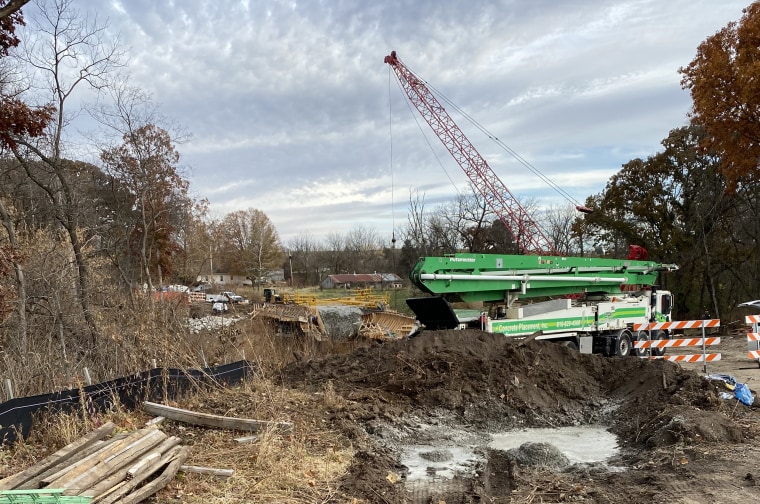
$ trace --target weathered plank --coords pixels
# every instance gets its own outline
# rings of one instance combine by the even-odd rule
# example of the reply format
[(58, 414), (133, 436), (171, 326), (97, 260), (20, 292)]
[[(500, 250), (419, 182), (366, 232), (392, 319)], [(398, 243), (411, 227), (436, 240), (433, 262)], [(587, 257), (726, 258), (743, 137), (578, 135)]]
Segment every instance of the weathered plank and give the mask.
[(140, 457), (136, 462), (129, 462), (134, 464), (130, 467), (126, 466), (120, 470), (114, 471), (111, 475), (92, 486), (79, 492), (79, 496), (95, 497), (100, 495), (109, 493), (109, 490), (115, 487), (124, 481), (132, 479), (139, 471), (144, 470), (149, 463), (159, 459), (172, 448), (180, 443), (180, 439), (175, 436), (170, 436), (163, 441), (156, 447)]
[(145, 402), (142, 409), (147, 413), (159, 416), (163, 416), (169, 419), (195, 425), (234, 430), (251, 431), (256, 432), (270, 427), (274, 427), (284, 433), (288, 433), (292, 432), (293, 424), (289, 422), (277, 422), (248, 419), (232, 417), (227, 417), (177, 408), (150, 402)]
[(107, 492), (94, 498), (92, 502), (100, 504), (112, 504), (118, 501), (119, 503), (128, 502), (132, 495), (126, 495), (136, 488), (146, 479), (152, 475), (162, 467), (175, 462), (177, 467), (171, 475), (171, 476), (160, 483), (156, 483), (157, 487), (150, 493), (132, 502), (137, 502), (151, 495), (165, 486), (175, 475), (179, 466), (184, 462), (189, 454), (189, 447), (185, 446), (175, 446), (167, 452), (158, 460), (154, 460), (143, 470), (138, 473), (133, 479), (120, 483), (118, 487), (111, 489)]
[(127, 495), (119, 502), (122, 504), (136, 504), (141, 502), (156, 493), (167, 485), (175, 476), (181, 466), (189, 455), (189, 447), (185, 446), (180, 446), (175, 458), (171, 460), (162, 473), (157, 477), (134, 492)]
[(162, 424), (166, 419), (166, 418), (162, 416), (158, 416), (146, 421), (145, 426), (158, 425)]
[(84, 449), (111, 434), (115, 428), (114, 422), (108, 422), (43, 459), (39, 462), (21, 472), (0, 480), (0, 490), (10, 490), (16, 488), (31, 479), (47, 470), (50, 467), (66, 461), (79, 451)]
[(151, 431), (157, 430), (153, 428), (144, 428), (133, 432), (124, 438), (117, 441), (92, 454), (69, 467), (62, 469), (56, 473), (45, 478), (40, 482), (44, 486), (57, 487), (64, 488), (65, 483), (75, 478), (95, 465), (105, 458), (118, 453), (133, 442), (143, 437)]
[(91, 487), (115, 472), (129, 465), (168, 437), (162, 431), (152, 430), (144, 436), (135, 440), (118, 452), (101, 459), (95, 465), (73, 478), (62, 478), (52, 485), (64, 488), (64, 495), (76, 495)]
[(234, 469), (224, 469), (205, 467), (186, 465), (182, 465), (179, 470), (186, 473), (194, 473), (214, 476), (219, 478), (226, 479), (234, 474)]
[(40, 488), (42, 481), (65, 468), (72, 468), (79, 464), (81, 460), (85, 459), (97, 451), (102, 450), (109, 445), (117, 442), (127, 437), (128, 432), (121, 432), (106, 440), (100, 440), (88, 447), (77, 452), (68, 459), (51, 467), (44, 472), (21, 485), (17, 488), (30, 489)]

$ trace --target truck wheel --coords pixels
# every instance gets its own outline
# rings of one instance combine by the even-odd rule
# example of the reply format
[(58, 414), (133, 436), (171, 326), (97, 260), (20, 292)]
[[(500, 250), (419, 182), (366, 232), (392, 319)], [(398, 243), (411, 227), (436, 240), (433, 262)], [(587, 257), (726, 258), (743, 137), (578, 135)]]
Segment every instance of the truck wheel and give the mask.
[[(658, 330), (653, 332), (652, 336), (652, 340), (665, 340), (669, 339), (669, 335), (667, 331)], [(661, 348), (651, 348), (651, 355), (656, 356), (662, 356), (666, 353), (666, 348), (665, 347)]]
[[(634, 348), (635, 354), (639, 357), (645, 357), (650, 355), (650, 349), (646, 348)], [(636, 341), (649, 341), (649, 333), (646, 331), (639, 331), (636, 336)]]
[(627, 357), (630, 355), (632, 347), (631, 339), (631, 333), (628, 331), (622, 331), (618, 336), (615, 345), (615, 356), (622, 357)]
[(569, 349), (574, 351), (578, 351), (579, 349), (578, 345), (575, 341), (571, 340), (567, 340), (559, 342), (559, 344)]

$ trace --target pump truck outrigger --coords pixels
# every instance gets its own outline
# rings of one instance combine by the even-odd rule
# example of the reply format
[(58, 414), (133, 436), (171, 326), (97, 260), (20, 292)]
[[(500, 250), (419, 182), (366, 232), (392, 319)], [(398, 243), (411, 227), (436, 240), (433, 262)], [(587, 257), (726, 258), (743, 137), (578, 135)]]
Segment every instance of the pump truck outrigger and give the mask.
[[(633, 333), (633, 324), (669, 320), (673, 304), (672, 293), (656, 288), (659, 272), (676, 270), (677, 266), (649, 261), (645, 250), (632, 244), (628, 259), (614, 259), (579, 257), (562, 257), (537, 224), (482, 157), (423, 81), (404, 65), (393, 50), (384, 60), (394, 72), (403, 91), (469, 178), (473, 186), (503, 223), (525, 255), (461, 254), (421, 258), (410, 274), (410, 280), (423, 291), (434, 296), (407, 299), (407, 303), (422, 324), (430, 329), (476, 326), (488, 331), (513, 336), (525, 336), (537, 334), (536, 338), (553, 340), (586, 353), (627, 356), (634, 352), (634, 341), (646, 339), (667, 339), (669, 335), (667, 331)], [(483, 302), (483, 311), (456, 311), (450, 302)], [(589, 213), (590, 209), (576, 204), (577, 211)], [(665, 349), (652, 349), (654, 355), (662, 355)], [(635, 352), (642, 356), (647, 350)]]

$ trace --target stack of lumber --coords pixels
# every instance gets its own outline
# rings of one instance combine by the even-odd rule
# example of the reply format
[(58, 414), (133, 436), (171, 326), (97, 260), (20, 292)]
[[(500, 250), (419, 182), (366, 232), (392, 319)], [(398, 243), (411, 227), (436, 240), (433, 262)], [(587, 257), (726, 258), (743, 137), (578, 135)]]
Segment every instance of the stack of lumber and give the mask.
[[(172, 480), (189, 454), (189, 447), (180, 445), (180, 439), (174, 436), (168, 436), (154, 425), (130, 432), (125, 432), (114, 435), (115, 425), (109, 422), (68, 445), (23, 471), (0, 480), (0, 502), (38, 502), (34, 500), (18, 501), (27, 489), (30, 498), (39, 493), (39, 489), (48, 489), (53, 498), (59, 495), (63, 497), (49, 502), (89, 502), (103, 504), (118, 503), (137, 503), (156, 493)], [(79, 500), (63, 499), (67, 496), (80, 498)]]

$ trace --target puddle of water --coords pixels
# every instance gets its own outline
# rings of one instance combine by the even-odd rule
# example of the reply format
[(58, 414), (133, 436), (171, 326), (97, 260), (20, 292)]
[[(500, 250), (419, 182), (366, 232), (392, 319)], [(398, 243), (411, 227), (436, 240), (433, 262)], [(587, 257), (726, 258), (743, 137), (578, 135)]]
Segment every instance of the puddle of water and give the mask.
[[(494, 460), (486, 460), (487, 448), (501, 453), (520, 446), (527, 442), (542, 442), (551, 444), (565, 455), (571, 464), (600, 464), (612, 471), (625, 470), (620, 467), (614, 467), (610, 461), (620, 453), (616, 437), (603, 428), (590, 426), (558, 428), (529, 429), (477, 435), (466, 430), (436, 425), (419, 425), (416, 441), (405, 445), (398, 461), (406, 467), (405, 487), (411, 503), (427, 503), (433, 501), (459, 502), (471, 485)], [(499, 482), (492, 477), (488, 485), (508, 484), (507, 480)], [(508, 495), (510, 488), (502, 489)]]
[(483, 457), (477, 454), (472, 446), (456, 446), (443, 444), (438, 446), (426, 445), (412, 445), (406, 447), (400, 458), (400, 463), (407, 467), (408, 471), (406, 475), (406, 481), (450, 479), (455, 476), (472, 472), (477, 464), (484, 461)]
[(549, 443), (565, 454), (571, 463), (606, 463), (610, 458), (619, 454), (619, 448), (616, 436), (601, 427), (585, 426), (579, 427), (572, 427), (531, 429), (498, 433), (493, 433), (489, 448), (506, 451), (518, 447), (527, 442), (538, 442)]
[[(480, 449), (485, 446), (491, 449), (506, 451), (520, 446), (527, 442), (543, 442), (551, 444), (564, 454), (571, 463), (599, 463), (608, 465), (609, 460), (620, 454), (616, 437), (602, 427), (588, 426), (572, 426), (574, 427), (529, 429), (494, 433), (490, 433), (490, 441), (477, 440), (469, 433), (455, 429), (449, 429), (444, 432), (428, 433), (428, 443), (434, 439), (434, 444), (410, 444), (405, 446), (398, 461), (407, 468), (406, 481), (451, 479), (456, 475), (465, 476), (473, 473), (475, 469), (486, 461)], [(620, 469), (608, 467), (612, 470)]]

